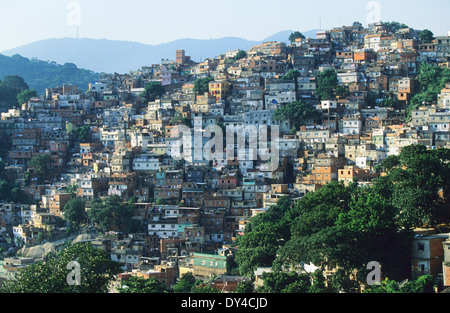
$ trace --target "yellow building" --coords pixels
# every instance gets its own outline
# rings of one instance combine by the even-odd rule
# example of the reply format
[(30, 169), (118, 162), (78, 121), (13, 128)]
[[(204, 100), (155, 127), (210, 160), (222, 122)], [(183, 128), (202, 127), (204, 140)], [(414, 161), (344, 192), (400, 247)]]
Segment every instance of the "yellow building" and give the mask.
[(217, 101), (223, 100), (225, 96), (229, 95), (230, 87), (230, 83), (226, 81), (214, 81), (209, 83), (209, 92), (211, 96), (215, 97)]

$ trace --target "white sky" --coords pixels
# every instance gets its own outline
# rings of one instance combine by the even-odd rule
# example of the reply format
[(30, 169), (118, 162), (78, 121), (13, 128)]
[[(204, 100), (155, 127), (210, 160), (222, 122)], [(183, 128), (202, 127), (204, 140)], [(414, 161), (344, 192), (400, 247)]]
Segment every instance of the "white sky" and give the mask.
[(446, 35), (450, 28), (450, 20), (447, 16), (450, 12), (450, 0), (381, 0), (377, 1), (363, 0), (242, 0), (215, 1), (209, 0), (77, 0), (0, 0), (0, 52), (43, 39), (54, 38), (75, 37), (77, 32), (75, 24), (79, 24), (80, 37), (87, 38), (134, 41), (149, 44), (157, 44), (183, 38), (205, 39), (231, 36), (244, 38), (250, 40), (261, 40), (280, 31), (289, 30), (307, 31), (313, 29), (330, 29), (337, 26), (350, 25), (356, 20), (367, 26), (367, 21), (376, 18), (382, 21), (399, 21), (418, 29), (430, 29), (437, 35)]

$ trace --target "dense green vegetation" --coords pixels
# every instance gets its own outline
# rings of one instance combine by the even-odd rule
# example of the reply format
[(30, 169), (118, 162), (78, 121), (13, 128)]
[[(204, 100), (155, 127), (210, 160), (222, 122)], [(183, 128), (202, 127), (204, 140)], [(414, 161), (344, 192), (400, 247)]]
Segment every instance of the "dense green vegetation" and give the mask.
[(364, 292), (369, 293), (410, 293), (414, 294), (423, 293), (433, 293), (435, 284), (434, 277), (431, 275), (424, 275), (413, 281), (406, 281), (400, 283), (394, 280), (385, 279), (385, 280), (381, 282), (381, 285), (375, 285), (369, 288)]
[(397, 32), (401, 29), (408, 28), (408, 25), (395, 21), (391, 21), (393, 22), (383, 22), (382, 24), (387, 27), (393, 32)]
[(123, 202), (119, 196), (114, 195), (109, 197), (101, 199), (100, 198), (96, 198), (91, 201), (87, 217), (89, 222), (97, 225), (98, 229), (102, 231), (108, 231), (113, 230), (125, 233), (132, 233), (139, 230), (140, 222), (134, 219), (134, 207), (131, 202)]
[(72, 124), (72, 129), (69, 131), (73, 136), (76, 141), (82, 143), (87, 143), (91, 141), (92, 134), (91, 129), (92, 128), (88, 125), (84, 125), (73, 129), (73, 125)]
[[(55, 254), (46, 255), (44, 262), (34, 264), (22, 269), (19, 273), (16, 281), (11, 281), (0, 287), (0, 292), (11, 293), (106, 293), (110, 283), (120, 271), (119, 264), (112, 261), (107, 253), (100, 249), (93, 247), (91, 243), (79, 243), (70, 246)], [(73, 274), (74, 267), (68, 266), (74, 261), (78, 262), (80, 271), (80, 285), (67, 282), (75, 278)]]
[(23, 77), (25, 81), (29, 84), (30, 88), (36, 90), (39, 95), (45, 93), (45, 88), (61, 86), (64, 84), (69, 85), (76, 85), (83, 90), (88, 90), (90, 83), (99, 79), (99, 74), (92, 71), (78, 68), (75, 64), (69, 63), (62, 65), (57, 64), (54, 62), (50, 62), (26, 58), (19, 55), (9, 56), (0, 55), (0, 79), (10, 75), (17, 75)]
[(28, 89), (20, 92), (17, 96), (17, 102), (19, 105), (27, 103), (30, 99), (38, 97), (37, 91), (33, 89), (34, 90), (28, 90)]
[(28, 168), (25, 175), (26, 181), (30, 184), (31, 180), (36, 181), (42, 183), (49, 181), (53, 173), (50, 170), (52, 162), (51, 154), (40, 154), (33, 157), (28, 163)]
[(300, 126), (304, 126), (306, 121), (309, 119), (314, 118), (319, 116), (319, 112), (315, 108), (309, 104), (301, 100), (298, 100), (287, 104), (282, 105), (276, 110), (274, 115), (274, 119), (279, 121), (286, 120), (290, 120), (292, 128), (291, 132), (293, 133), (298, 130), (299, 130)]
[(294, 32), (290, 34), (292, 35), (289, 36), (289, 40), (291, 43), (295, 42), (296, 39), (299, 38), (305, 39), (306, 38), (301, 32), (297, 31)]
[(427, 29), (424, 29), (419, 35), (419, 39), (422, 44), (432, 43), (435, 38), (433, 32)]
[(5, 167), (6, 165), (4, 161), (0, 160), (0, 201), (11, 201), (17, 203), (23, 203), (25, 204), (32, 203), (31, 199), (28, 198), (24, 192), (19, 186), (15, 184), (15, 182), (7, 177)]
[(158, 99), (163, 95), (165, 91), (164, 88), (160, 82), (150, 82), (146, 84), (144, 88), (145, 90), (141, 97), (144, 102), (145, 103), (152, 102)]
[[(258, 267), (271, 267), (277, 272), (301, 268), (306, 264), (313, 264), (323, 271), (328, 264), (340, 268), (334, 277), (335, 289), (344, 289), (357, 288), (367, 277), (366, 265), (374, 260), (381, 264), (384, 277), (396, 281), (401, 281), (410, 276), (410, 241), (413, 234), (412, 230), (417, 227), (435, 226), (441, 223), (449, 224), (450, 218), (447, 213), (449, 209), (450, 153), (449, 149), (428, 150), (423, 146), (411, 146), (405, 148), (400, 156), (389, 157), (382, 165), (387, 174), (374, 180), (372, 186), (359, 187), (354, 183), (347, 186), (339, 182), (333, 182), (307, 195), (301, 200), (294, 203), (287, 198), (283, 198), (266, 212), (251, 219), (245, 230), (245, 235), (238, 237), (236, 244), (239, 248), (236, 255), (236, 260), (241, 274), (251, 276)], [(298, 277), (299, 288), (306, 291), (308, 286), (301, 282), (303, 278)], [(440, 191), (446, 196), (441, 198)], [(396, 251), (405, 251), (400, 254)]]
[(209, 92), (209, 83), (212, 81), (214, 81), (214, 78), (210, 76), (204, 78), (200, 78), (195, 81), (193, 91), (198, 94), (201, 95), (205, 94), (205, 93)]
[(336, 89), (338, 86), (338, 81), (337, 74), (335, 69), (327, 69), (318, 74), (317, 79), (317, 87), (315, 92), (321, 101), (331, 100), (335, 100), (337, 95), (336, 94)]
[(83, 200), (75, 198), (76, 197), (71, 197), (71, 199), (65, 204), (64, 209), (64, 219), (72, 225), (76, 227), (79, 227), (82, 223), (86, 221), (85, 203)]
[(437, 98), (446, 84), (450, 82), (450, 69), (427, 63), (421, 63), (419, 67), (417, 78), (418, 86), (418, 90), (411, 100), (410, 104), (407, 108), (407, 115), (410, 116), (412, 110), (416, 109), (421, 106), (429, 106), (437, 102)]
[(37, 93), (33, 90), (29, 90), (29, 86), (22, 77), (15, 75), (4, 77), (2, 81), (0, 81), (0, 111), (6, 111), (12, 107), (16, 107), (21, 104), (21, 101), (29, 99), (30, 98)]
[(292, 69), (288, 71), (288, 73), (283, 76), (282, 75), (282, 79), (293, 80), (291, 79), (296, 80), (297, 80), (297, 78), (301, 76), (300, 72), (298, 70)]

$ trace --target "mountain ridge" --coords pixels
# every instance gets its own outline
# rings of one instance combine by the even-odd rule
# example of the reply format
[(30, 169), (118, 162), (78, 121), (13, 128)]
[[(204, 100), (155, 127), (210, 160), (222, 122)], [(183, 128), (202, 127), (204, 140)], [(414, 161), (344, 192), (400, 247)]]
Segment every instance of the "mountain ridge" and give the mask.
[[(160, 63), (162, 59), (175, 59), (176, 50), (183, 49), (193, 60), (198, 62), (210, 57), (215, 57), (228, 51), (238, 49), (247, 50), (254, 46), (267, 41), (276, 41), (287, 42), (291, 30), (279, 32), (259, 41), (254, 41), (236, 37), (226, 37), (215, 39), (199, 39), (183, 38), (155, 45), (131, 41), (83, 38), (54, 38), (42, 40), (4, 51), (0, 53), (7, 56), (12, 56), (17, 54), (30, 59), (36, 59), (54, 62), (59, 64), (72, 63), (81, 68), (100, 73), (127, 73), (131, 70), (136, 70), (142, 67)], [(306, 37), (314, 37), (317, 30), (312, 30), (304, 33)]]
[(0, 80), (3, 80), (7, 76), (18, 76), (22, 77), (31, 89), (35, 89), (39, 94), (43, 94), (46, 88), (61, 86), (64, 84), (79, 86), (81, 90), (87, 90), (90, 83), (99, 79), (99, 74), (86, 69), (78, 68), (74, 63), (66, 63), (62, 65), (53, 62), (49, 62), (36, 59), (28, 59), (17, 54), (12, 56), (7, 56), (0, 54)]

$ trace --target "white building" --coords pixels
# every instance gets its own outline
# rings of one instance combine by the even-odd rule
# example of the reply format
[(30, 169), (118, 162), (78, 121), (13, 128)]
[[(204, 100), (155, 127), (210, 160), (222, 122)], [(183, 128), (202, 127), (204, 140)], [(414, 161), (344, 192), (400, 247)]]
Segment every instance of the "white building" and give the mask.
[(166, 237), (174, 238), (178, 238), (178, 225), (175, 223), (168, 221), (164, 221), (160, 220), (162, 221), (153, 221), (149, 222), (148, 227), (148, 232), (149, 236), (156, 235), (160, 238), (168, 238)]
[(360, 134), (360, 133), (362, 129), (362, 120), (360, 116), (356, 116), (352, 117), (346, 117), (344, 118), (342, 123), (343, 127), (342, 132), (344, 134)]
[(133, 162), (132, 167), (133, 171), (159, 171), (160, 167), (160, 163), (158, 158), (154, 158), (144, 154), (143, 154), (136, 156), (133, 160)]

